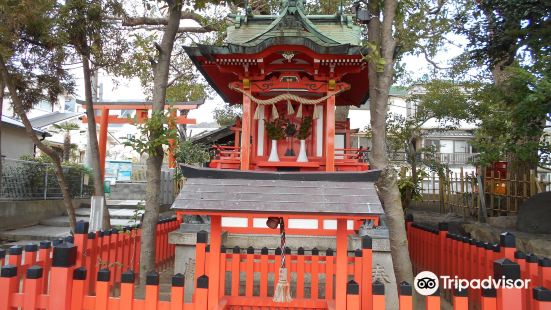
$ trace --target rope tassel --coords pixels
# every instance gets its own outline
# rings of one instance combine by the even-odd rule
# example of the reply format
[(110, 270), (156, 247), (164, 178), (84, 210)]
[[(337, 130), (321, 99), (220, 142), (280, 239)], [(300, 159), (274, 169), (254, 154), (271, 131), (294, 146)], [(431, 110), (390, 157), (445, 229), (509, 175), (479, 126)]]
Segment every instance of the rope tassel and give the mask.
[(281, 253), (281, 264), (280, 266), (278, 282), (275, 288), (274, 293), (273, 301), (279, 303), (284, 302), (288, 302), (292, 301), (290, 293), (290, 284), (287, 280), (287, 270), (285, 266), (285, 249), (286, 245), (285, 226), (283, 218), (280, 218), (280, 231), (281, 241), (280, 245)]
[(274, 103), (272, 106), (272, 115), (271, 115), (273, 120), (274, 120), (279, 118), (279, 114), (276, 106), (275, 105)]
[(292, 104), (290, 100), (287, 100), (287, 115), (289, 115), (289, 116), (294, 114), (295, 112)]
[(257, 105), (256, 110), (255, 108), (254, 118), (255, 120), (259, 120), (260, 118), (260, 105)]
[(319, 117), (319, 110), (317, 105), (315, 105), (314, 108), (313, 115), (313, 119), (318, 119)]
[(302, 102), (299, 106), (296, 116), (298, 118), (302, 118), (303, 103), (302, 105)]

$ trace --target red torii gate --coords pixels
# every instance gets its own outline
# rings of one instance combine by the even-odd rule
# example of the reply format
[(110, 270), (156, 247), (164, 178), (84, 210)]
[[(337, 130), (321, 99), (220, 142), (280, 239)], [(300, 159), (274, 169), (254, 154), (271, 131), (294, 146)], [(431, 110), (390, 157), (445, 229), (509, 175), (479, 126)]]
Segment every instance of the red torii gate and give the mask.
[[(101, 111), (99, 123), (96, 118), (96, 124), (100, 125), (99, 139), (100, 167), (103, 177), (105, 172), (106, 149), (107, 137), (109, 123), (116, 124), (143, 124), (149, 117), (149, 112), (152, 108), (152, 102), (148, 101), (135, 101), (131, 102), (93, 102), (94, 111)], [(204, 103), (204, 99), (187, 102), (167, 102), (164, 110), (173, 109), (171, 113), (175, 120), (175, 124), (196, 124), (196, 120), (187, 118), (186, 116), (176, 116), (176, 110), (192, 110), (197, 108)], [(135, 110), (137, 115), (133, 118), (121, 117), (117, 115), (109, 115), (109, 110)], [(169, 168), (176, 168), (176, 162), (174, 156), (174, 144), (171, 143), (168, 154)], [(87, 115), (82, 118), (83, 124), (88, 122)], [(77, 103), (85, 105), (85, 101), (77, 100)]]

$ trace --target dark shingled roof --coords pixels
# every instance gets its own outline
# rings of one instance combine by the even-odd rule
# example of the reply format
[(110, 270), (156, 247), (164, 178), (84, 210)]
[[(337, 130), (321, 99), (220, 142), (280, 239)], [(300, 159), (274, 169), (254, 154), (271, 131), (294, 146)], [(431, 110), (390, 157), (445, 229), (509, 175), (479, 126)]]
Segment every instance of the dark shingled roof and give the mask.
[(375, 189), (374, 184), (379, 175), (380, 171), (315, 173), (267, 172), (228, 170), (189, 167), (184, 165), (181, 170), (187, 180), (171, 208), (188, 211), (237, 212), (304, 214), (335, 215), (378, 215), (384, 212)]

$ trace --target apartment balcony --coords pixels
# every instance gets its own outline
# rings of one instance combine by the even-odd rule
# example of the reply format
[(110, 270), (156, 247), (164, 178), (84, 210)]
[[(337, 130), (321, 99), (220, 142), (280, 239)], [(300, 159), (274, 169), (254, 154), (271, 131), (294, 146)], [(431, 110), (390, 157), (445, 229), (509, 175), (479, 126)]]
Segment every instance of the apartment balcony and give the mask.
[[(478, 153), (435, 153), (435, 159), (440, 163), (452, 166), (459, 166), (472, 164), (476, 156), (478, 156)], [(407, 156), (405, 152), (397, 152), (399, 153), (391, 154), (390, 160), (394, 162), (406, 162)], [(427, 156), (426, 154), (422, 156)]]

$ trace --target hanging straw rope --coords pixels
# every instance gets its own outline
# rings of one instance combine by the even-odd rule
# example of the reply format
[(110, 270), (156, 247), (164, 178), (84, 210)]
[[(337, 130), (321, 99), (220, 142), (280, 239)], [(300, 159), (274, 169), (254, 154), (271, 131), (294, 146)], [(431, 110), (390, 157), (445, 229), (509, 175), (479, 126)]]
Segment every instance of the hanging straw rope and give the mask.
[(335, 96), (347, 90), (348, 89), (341, 89), (333, 94), (327, 95), (323, 97), (316, 99), (308, 99), (289, 93), (281, 94), (272, 98), (268, 99), (261, 99), (257, 98), (245, 91), (237, 87), (230, 85), (229, 88), (239, 92), (251, 99), (254, 103), (261, 105), (272, 105), (282, 101), (294, 101), (303, 104), (311, 105), (315, 105), (323, 102), (330, 98), (331, 96)]
[(279, 278), (274, 293), (273, 302), (288, 302), (292, 301), (290, 294), (290, 285), (287, 281), (287, 275), (285, 251), (286, 245), (285, 226), (283, 218), (280, 218), (280, 232), (281, 240), (280, 244), (281, 256), (281, 263), (279, 273)]

